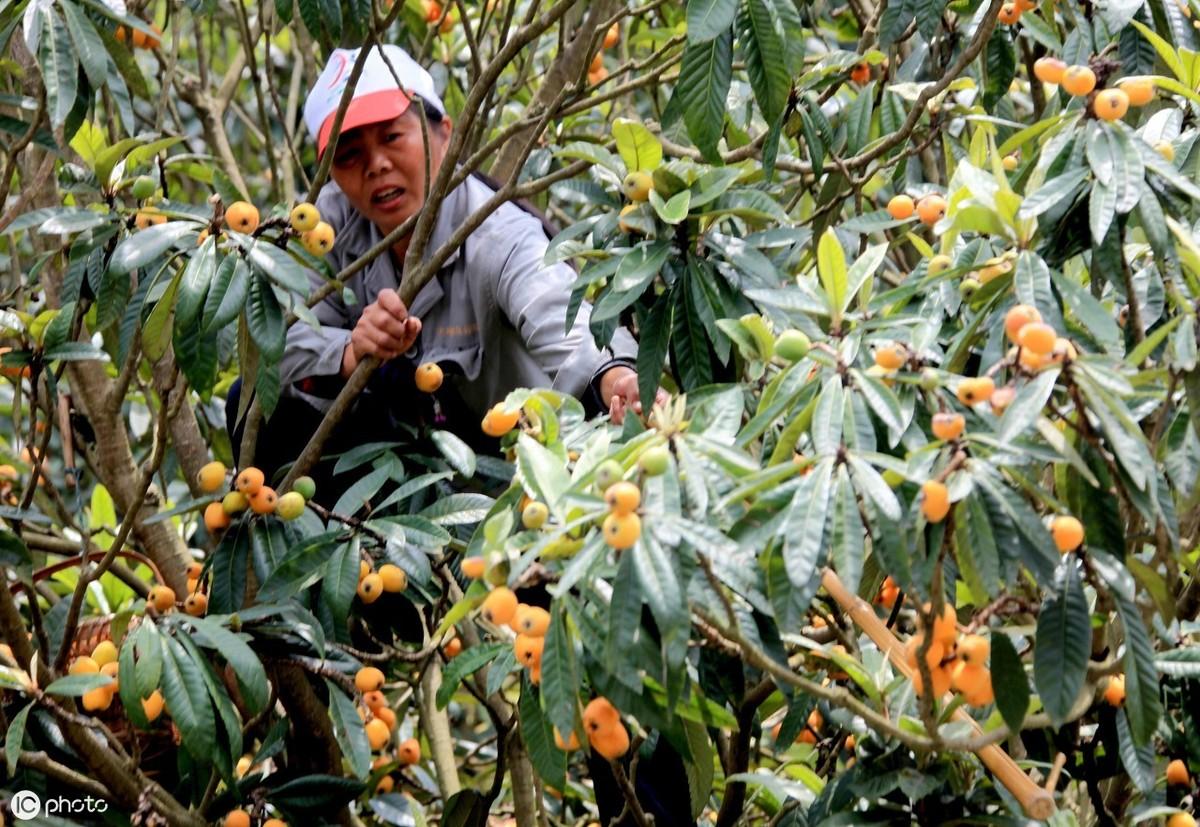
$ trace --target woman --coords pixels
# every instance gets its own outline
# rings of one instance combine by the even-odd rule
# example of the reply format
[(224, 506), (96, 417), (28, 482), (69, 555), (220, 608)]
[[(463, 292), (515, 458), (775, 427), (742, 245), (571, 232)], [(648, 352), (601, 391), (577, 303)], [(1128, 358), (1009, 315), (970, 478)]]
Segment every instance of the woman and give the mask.
[[(591, 306), (584, 302), (567, 331), (567, 311), (576, 275), (566, 264), (544, 265), (548, 228), (527, 208), (508, 202), (489, 216), (445, 262), (408, 308), (397, 294), (410, 237), (404, 237), (348, 281), (349, 302), (341, 292), (332, 294), (314, 308), (319, 328), (300, 322), (290, 328), (281, 368), (282, 397), (279, 408), (259, 432), (255, 461), (268, 474), (295, 458), (359, 360), (374, 354), (384, 363), (325, 448), (330, 455), (362, 443), (397, 439), (403, 424), (435, 423), (479, 447), (487, 447), (478, 425), (487, 409), (518, 387), (548, 387), (578, 397), (592, 414), (608, 411), (619, 424), (628, 408), (641, 413), (636, 372), (636, 343), (626, 329), (617, 329), (607, 350), (597, 348), (589, 328)], [(333, 152), (331, 179), (316, 201), (321, 215), (336, 231), (336, 241), (328, 259), (335, 273), (352, 263), (423, 207), (427, 138), (431, 180), (436, 177), (454, 129), (428, 73), (397, 45), (372, 48), (357, 82)], [(335, 50), (307, 99), (304, 118), (321, 157), (329, 148), (333, 120), (359, 50)], [(431, 256), (462, 222), (496, 193), (492, 186), (472, 175), (445, 197), (426, 249)], [(434, 401), (414, 388), (413, 376), (416, 365), (431, 361), (440, 364), (447, 378)], [(235, 443), (241, 436), (233, 424), (238, 388), (230, 395), (227, 410)], [(318, 467), (317, 482), (333, 482)], [(314, 289), (325, 280), (313, 273)]]
[[(609, 352), (598, 350), (588, 327), (590, 308), (586, 303), (566, 331), (568, 305), (576, 274), (567, 266), (543, 264), (548, 239), (541, 220), (511, 202), (500, 207), (476, 229), (407, 308), (396, 293), (410, 237), (403, 238), (351, 281), (354, 304), (334, 293), (315, 309), (321, 329), (298, 323), (291, 328), (281, 373), (285, 387), (311, 377), (347, 378), (364, 356), (373, 355), (385, 361), (406, 356), (409, 370), (424, 361), (438, 362), (477, 423), (487, 409), (516, 387), (552, 387), (609, 410), (619, 422), (629, 404), (640, 411), (635, 371), (636, 345), (627, 331), (618, 329)], [(366, 61), (335, 145), (331, 174), (334, 184), (324, 187), (316, 206), (338, 234), (330, 260), (335, 272), (350, 263), (421, 209), (425, 197), (426, 133), (431, 177), (437, 176), (453, 131), (429, 74), (397, 46), (374, 48)], [(304, 107), (305, 119), (322, 155), (326, 150), (336, 110), (358, 51), (336, 50)], [(426, 250), (432, 255), (465, 219), (495, 194), (493, 188), (473, 175), (445, 197)], [(425, 131), (414, 102), (423, 107), (426, 123)], [(309, 399), (319, 408), (323, 400), (312, 395)]]

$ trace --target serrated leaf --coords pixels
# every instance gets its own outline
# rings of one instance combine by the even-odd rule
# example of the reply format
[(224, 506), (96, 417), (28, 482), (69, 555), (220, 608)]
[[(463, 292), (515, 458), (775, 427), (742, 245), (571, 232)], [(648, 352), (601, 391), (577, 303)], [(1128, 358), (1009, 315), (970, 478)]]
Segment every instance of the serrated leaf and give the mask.
[(194, 760), (201, 765), (209, 763), (215, 747), (215, 735), (216, 721), (213, 707), (198, 665), (191, 658), (181, 644), (169, 636), (162, 636), (160, 640), (162, 648), (162, 691), (172, 719), (180, 732), (183, 745)]
[(806, 476), (793, 495), (784, 519), (783, 528), (783, 558), (788, 579), (795, 588), (804, 588), (822, 565), (827, 510), (831, 492), (831, 473), (833, 465), (831, 461), (822, 461)]
[(720, 163), (717, 145), (723, 132), (726, 110), (726, 101), (732, 78), (733, 36), (732, 29), (726, 29), (709, 41), (701, 43), (689, 43), (684, 52), (680, 73), (673, 95), (672, 104), (677, 99), (682, 110), (688, 134), (708, 162)]
[(465, 679), (496, 659), (504, 650), (511, 650), (511, 644), (497, 642), (483, 644), (465, 649), (447, 664), (443, 672), (442, 681), (435, 698), (437, 708), (442, 709), (446, 707)]
[(521, 731), (532, 764), (546, 783), (556, 789), (562, 789), (565, 782), (566, 754), (555, 745), (550, 723), (544, 715), (537, 699), (538, 694), (529, 679), (528, 674), (523, 672), (521, 693), (518, 708)]
[(737, 19), (738, 40), (745, 58), (747, 73), (760, 110), (765, 120), (772, 124), (779, 120), (787, 103), (791, 85), (786, 66), (783, 42), (777, 29), (771, 9), (763, 0), (743, 0)]
[(611, 131), (616, 143), (619, 154), (628, 172), (641, 171), (651, 172), (661, 163), (663, 155), (662, 144), (642, 123), (626, 118), (618, 118), (613, 123)]
[(1061, 726), (1075, 702), (1085, 682), (1091, 643), (1091, 620), (1087, 602), (1079, 579), (1078, 562), (1071, 556), (1067, 556), (1056, 570), (1051, 593), (1043, 603), (1038, 617), (1034, 657), (1034, 681), (1043, 705), (1056, 726)]
[(994, 631), (991, 636), (991, 652), (990, 663), (993, 687), (997, 707), (1011, 732), (1019, 732), (1029, 707), (1030, 693), (1029, 685), (1022, 662), (1010, 638), (1002, 632)]
[(709, 42), (728, 30), (734, 21), (738, 5), (737, 0), (688, 0), (686, 17), (687, 25), (687, 35), (689, 42), (698, 44)]
[(131, 234), (118, 245), (109, 262), (109, 273), (125, 274), (148, 264), (161, 256), (179, 240), (195, 231), (195, 225), (185, 221), (168, 221)]
[(344, 758), (348, 761), (352, 772), (358, 779), (365, 779), (371, 770), (371, 753), (366, 731), (353, 701), (332, 681), (326, 678), (325, 683), (329, 699), (329, 712), (335, 736)]

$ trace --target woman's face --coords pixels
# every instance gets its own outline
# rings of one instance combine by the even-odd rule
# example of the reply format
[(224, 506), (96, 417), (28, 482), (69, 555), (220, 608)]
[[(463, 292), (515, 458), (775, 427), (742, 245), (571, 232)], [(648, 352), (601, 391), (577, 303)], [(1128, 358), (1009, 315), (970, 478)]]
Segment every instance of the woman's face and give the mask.
[[(363, 126), (342, 134), (334, 151), (331, 175), (356, 210), (370, 220), (386, 235), (420, 210), (425, 196), (425, 148), (419, 114), (415, 110), (416, 104), (396, 119)], [(439, 123), (428, 122), (430, 174), (436, 176), (446, 151), (451, 129), (449, 118)]]

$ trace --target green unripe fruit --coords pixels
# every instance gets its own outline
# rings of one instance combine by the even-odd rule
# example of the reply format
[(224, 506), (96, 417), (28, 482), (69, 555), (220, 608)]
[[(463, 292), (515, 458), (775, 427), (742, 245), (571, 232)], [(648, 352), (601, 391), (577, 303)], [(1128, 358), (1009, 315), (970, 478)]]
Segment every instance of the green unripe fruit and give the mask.
[(789, 329), (781, 333), (775, 343), (775, 354), (785, 361), (792, 363), (798, 361), (806, 356), (811, 347), (811, 342), (808, 336), (799, 330)]
[(245, 510), (250, 505), (247, 498), (241, 491), (231, 491), (224, 496), (222, 500), (222, 507), (226, 514), (233, 515)]
[(531, 530), (538, 530), (546, 523), (549, 513), (547, 506), (543, 503), (535, 501), (530, 503), (523, 509), (521, 517), (524, 527)]
[(663, 474), (668, 470), (670, 459), (670, 450), (665, 446), (656, 446), (647, 450), (640, 456), (638, 464), (640, 469), (645, 475), (653, 477)]
[(596, 469), (594, 478), (597, 488), (601, 491), (605, 491), (609, 486), (623, 478), (623, 470), (620, 464), (613, 460), (609, 459), (601, 463)]
[(959, 290), (961, 297), (968, 300), (979, 290), (982, 285), (977, 279), (971, 278), (966, 278), (960, 283)]
[(939, 254), (930, 259), (927, 268), (927, 273), (932, 276), (938, 275), (948, 270), (952, 267), (953, 263), (949, 256)]
[(292, 490), (298, 493), (306, 500), (312, 499), (315, 495), (316, 489), (315, 481), (309, 476), (303, 476), (296, 479), (292, 486)]
[(278, 499), (276, 506), (276, 513), (282, 520), (292, 520), (297, 518), (303, 513), (305, 506), (305, 498), (298, 492), (294, 490), (285, 494)]
[(932, 368), (926, 368), (922, 370), (920, 380), (920, 387), (927, 391), (932, 391), (940, 387), (941, 381), (937, 371)]
[(141, 175), (136, 178), (133, 183), (131, 189), (131, 195), (135, 198), (139, 200), (150, 198), (154, 193), (157, 187), (157, 183), (152, 177), (145, 175)]

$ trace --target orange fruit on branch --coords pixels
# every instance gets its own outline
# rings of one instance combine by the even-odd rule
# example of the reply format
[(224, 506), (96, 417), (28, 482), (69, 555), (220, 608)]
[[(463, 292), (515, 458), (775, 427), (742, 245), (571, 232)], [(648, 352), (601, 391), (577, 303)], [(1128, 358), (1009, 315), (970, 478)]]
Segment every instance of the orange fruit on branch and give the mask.
[(1146, 77), (1129, 77), (1118, 82), (1118, 88), (1127, 95), (1129, 105), (1139, 107), (1147, 104), (1155, 97), (1155, 86), (1151, 79)]
[(1086, 96), (1094, 90), (1097, 82), (1096, 74), (1088, 67), (1080, 65), (1068, 66), (1062, 75), (1061, 87), (1070, 95), (1076, 97)]
[(507, 587), (501, 586), (492, 590), (485, 599), (481, 608), (481, 616), (488, 622), (500, 626), (507, 625), (515, 616), (518, 604), (518, 600), (515, 594)]
[(444, 376), (442, 370), (436, 362), (425, 362), (418, 366), (415, 373), (415, 383), (418, 389), (425, 393), (433, 393), (439, 389), (442, 384)]
[(1055, 517), (1051, 525), (1051, 533), (1057, 548), (1060, 552), (1065, 554), (1079, 547), (1083, 541), (1085, 534), (1084, 525), (1076, 518), (1069, 515)]
[(961, 436), (965, 429), (965, 418), (960, 414), (948, 412), (940, 412), (932, 418), (931, 428), (935, 437), (946, 441), (957, 439)]
[(1011, 341), (1017, 342), (1021, 329), (1026, 325), (1032, 323), (1039, 323), (1043, 320), (1040, 313), (1034, 306), (1019, 304), (1010, 309), (1006, 314), (1004, 322), (1006, 334)]
[(1098, 117), (1107, 121), (1112, 121), (1120, 119), (1127, 113), (1130, 103), (1128, 94), (1123, 89), (1107, 89), (1098, 93), (1093, 100), (1093, 110)]
[(1067, 66), (1062, 60), (1054, 57), (1047, 56), (1038, 59), (1034, 65), (1034, 73), (1037, 78), (1044, 83), (1060, 85)]
[(915, 203), (911, 197), (902, 193), (891, 198), (887, 205), (887, 210), (890, 216), (896, 220), (905, 220), (911, 217), (915, 212)]
[(944, 484), (935, 480), (930, 480), (923, 484), (922, 488), (921, 511), (930, 523), (938, 523), (945, 519), (950, 509), (950, 503), (948, 490)]

